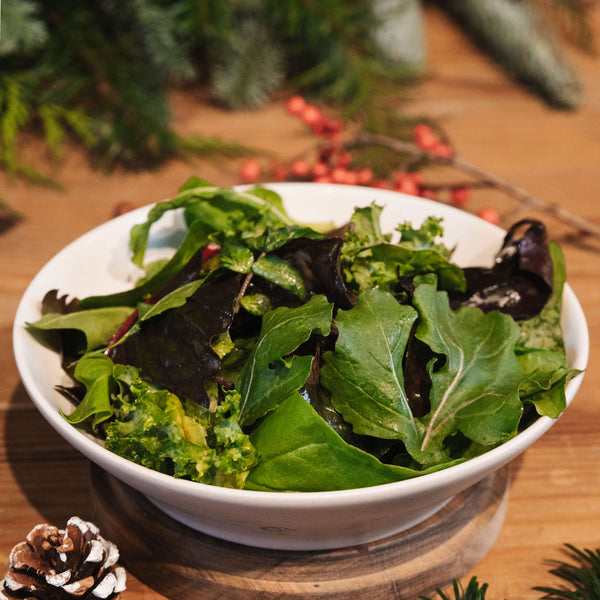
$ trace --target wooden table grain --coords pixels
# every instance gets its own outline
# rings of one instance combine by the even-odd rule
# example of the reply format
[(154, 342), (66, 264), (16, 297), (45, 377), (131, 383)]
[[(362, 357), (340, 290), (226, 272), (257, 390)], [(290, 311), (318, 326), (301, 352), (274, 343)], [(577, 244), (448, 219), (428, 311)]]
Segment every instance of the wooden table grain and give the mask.
[[(12, 321), (19, 299), (32, 277), (55, 253), (84, 232), (110, 218), (119, 203), (137, 206), (170, 196), (189, 175), (199, 175), (220, 185), (237, 184), (239, 162), (218, 160), (172, 161), (156, 172), (118, 172), (108, 175), (91, 169), (81, 151), (69, 147), (59, 167), (48, 163), (41, 145), (33, 139), (24, 144), (24, 153), (39, 166), (50, 169), (65, 190), (42, 189), (3, 177), (0, 181), (0, 197), (23, 215), (22, 222), (0, 236), (0, 576), (7, 570), (9, 550), (37, 523), (46, 522), (62, 525), (72, 514), (94, 520), (95, 508), (91, 499), (88, 462), (57, 435), (36, 411), (20, 382), (12, 352)], [(581, 109), (573, 113), (552, 110), (517, 86), (436, 10), (427, 10), (428, 68), (425, 80), (402, 100), (403, 111), (433, 117), (442, 122), (463, 158), (518, 185), (538, 197), (561, 206), (594, 223), (600, 224), (600, 59), (571, 52), (568, 57), (578, 69), (584, 86), (585, 101)], [(541, 597), (531, 586), (559, 583), (548, 572), (548, 559), (563, 559), (562, 547), (567, 542), (583, 548), (600, 548), (600, 373), (596, 370), (600, 351), (600, 242), (577, 237), (565, 239), (570, 230), (562, 223), (547, 218), (550, 234), (563, 240), (569, 280), (587, 315), (591, 341), (590, 365), (574, 403), (551, 430), (518, 460), (505, 523), (492, 549), (470, 574), (489, 584), (488, 598), (525, 599)], [(314, 141), (298, 121), (286, 116), (281, 100), (253, 113), (220, 111), (198, 97), (180, 93), (171, 97), (176, 128), (186, 134), (213, 135), (250, 142), (255, 146), (288, 158), (309, 150)], [(126, 600), (160, 600), (165, 597), (130, 576)], [(511, 201), (497, 192), (480, 192), (473, 203), (505, 208)]]

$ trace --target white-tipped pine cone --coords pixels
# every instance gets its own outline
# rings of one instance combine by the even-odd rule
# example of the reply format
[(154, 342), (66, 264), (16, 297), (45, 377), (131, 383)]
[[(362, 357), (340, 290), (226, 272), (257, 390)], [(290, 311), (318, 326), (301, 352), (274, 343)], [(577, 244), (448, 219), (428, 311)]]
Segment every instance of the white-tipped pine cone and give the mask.
[(65, 600), (69, 599), (92, 600), (100, 599), (115, 600), (125, 588), (126, 573), (124, 569), (117, 565), (119, 553), (115, 544), (102, 538), (96, 526), (77, 517), (71, 517), (63, 531), (49, 524), (37, 525), (27, 536), (26, 541), (16, 545), (10, 553), (9, 562), (9, 570), (0, 585), (0, 600), (24, 599), (49, 600)]

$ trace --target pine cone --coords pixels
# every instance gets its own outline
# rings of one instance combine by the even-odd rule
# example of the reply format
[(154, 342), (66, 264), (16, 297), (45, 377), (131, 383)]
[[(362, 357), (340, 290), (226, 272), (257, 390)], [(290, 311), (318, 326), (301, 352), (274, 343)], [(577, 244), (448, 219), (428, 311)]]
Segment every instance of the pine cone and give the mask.
[(102, 538), (96, 525), (73, 516), (68, 522), (65, 530), (60, 530), (54, 526), (45, 524), (37, 525), (27, 536), (26, 541), (16, 545), (10, 553), (8, 573), (0, 584), (0, 600), (24, 599), (29, 600), (65, 600), (75, 598), (83, 600), (102, 599), (115, 600), (125, 588), (126, 573), (124, 569), (116, 565), (119, 558), (118, 549), (113, 543)]

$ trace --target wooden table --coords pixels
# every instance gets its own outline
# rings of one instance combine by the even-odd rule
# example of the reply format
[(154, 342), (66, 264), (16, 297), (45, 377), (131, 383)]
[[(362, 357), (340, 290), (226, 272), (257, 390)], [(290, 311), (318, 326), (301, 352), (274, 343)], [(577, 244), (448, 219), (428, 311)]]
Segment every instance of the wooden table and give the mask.
[[(70, 148), (59, 167), (50, 167), (65, 191), (42, 189), (3, 178), (0, 182), (0, 197), (23, 214), (23, 222), (0, 236), (0, 575), (7, 570), (9, 550), (37, 523), (48, 522), (62, 526), (71, 514), (94, 520), (95, 508), (90, 498), (88, 462), (60, 438), (38, 414), (21, 385), (12, 355), (11, 330), (16, 305), (28, 282), (52, 255), (90, 228), (110, 218), (119, 202), (141, 205), (171, 195), (189, 175), (196, 174), (223, 186), (238, 183), (238, 163), (231, 161), (172, 161), (156, 172), (102, 174), (91, 169), (80, 151)], [(600, 225), (600, 59), (573, 54), (571, 58), (578, 68), (585, 87), (585, 104), (576, 114), (553, 111), (515, 85), (438, 12), (429, 9), (427, 16), (429, 71), (426, 81), (411, 92), (403, 110), (437, 118), (446, 128), (462, 156), (481, 167), (503, 177), (550, 203), (555, 203)], [(540, 598), (531, 586), (559, 583), (548, 573), (547, 559), (561, 558), (564, 542), (588, 548), (600, 548), (600, 449), (599, 400), (600, 376), (596, 368), (600, 351), (600, 243), (576, 240), (564, 244), (569, 281), (581, 301), (589, 323), (591, 342), (590, 366), (575, 402), (552, 430), (521, 457), (511, 491), (506, 520), (496, 544), (472, 573), (490, 584), (489, 598)], [(176, 127), (183, 132), (252, 141), (255, 145), (289, 158), (310, 148), (314, 141), (297, 121), (288, 117), (280, 101), (254, 113), (224, 113), (189, 95), (177, 94), (172, 97)], [(132, 600), (164, 598), (131, 576), (125, 598)], [(505, 207), (511, 202), (498, 192), (481, 192), (473, 203)], [(24, 150), (36, 164), (47, 167), (40, 144), (31, 139)], [(561, 238), (569, 231), (564, 225), (549, 218), (550, 233)]]

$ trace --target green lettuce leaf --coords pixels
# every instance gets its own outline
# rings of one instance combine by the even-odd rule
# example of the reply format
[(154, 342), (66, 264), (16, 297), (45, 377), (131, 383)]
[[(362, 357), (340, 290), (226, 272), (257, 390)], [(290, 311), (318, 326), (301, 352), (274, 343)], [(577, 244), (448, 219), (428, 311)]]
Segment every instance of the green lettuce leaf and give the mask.
[(290, 355), (314, 333), (325, 336), (330, 332), (332, 319), (332, 306), (323, 295), (315, 295), (307, 303), (295, 308), (280, 307), (264, 315), (260, 334), (241, 372), (236, 386), (241, 395), (240, 408), (240, 421), (243, 426), (251, 425), (257, 419), (276, 407), (280, 402), (294, 391), (301, 388), (310, 374), (313, 356)]
[(573, 370), (569, 368), (565, 354), (561, 352), (543, 349), (524, 349), (518, 348), (517, 355), (526, 377), (520, 388), (521, 399), (534, 405), (538, 414), (552, 418), (557, 418), (566, 408), (565, 384), (568, 378), (572, 376)]
[(132, 308), (127, 306), (118, 306), (91, 310), (71, 312), (66, 314), (50, 313), (44, 315), (36, 322), (27, 324), (28, 329), (37, 339), (44, 338), (44, 332), (58, 332), (63, 352), (71, 356), (77, 356), (107, 345), (120, 326), (132, 314)]
[(106, 448), (123, 457), (150, 468), (180, 478), (227, 487), (242, 488), (249, 469), (257, 462), (257, 455), (248, 438), (242, 431), (237, 420), (239, 408), (239, 393), (226, 392), (221, 403), (212, 402), (207, 410), (195, 403), (189, 402), (182, 403), (178, 397), (166, 390), (158, 388), (142, 380), (137, 370), (130, 366), (115, 365), (114, 375), (122, 390), (115, 412), (115, 419), (106, 426)]
[(80, 424), (92, 417), (92, 424), (94, 428), (111, 417), (113, 413), (113, 409), (111, 401), (111, 394), (115, 387), (113, 376), (113, 363), (107, 356), (101, 353), (93, 353), (82, 358), (75, 367), (74, 378), (82, 383), (86, 389), (84, 398), (74, 411), (68, 415), (61, 413), (70, 424)]
[(436, 250), (415, 250), (390, 243), (381, 243), (362, 249), (352, 257), (350, 264), (346, 263), (344, 269), (346, 280), (349, 285), (353, 285), (362, 291), (371, 287), (378, 287), (382, 290), (397, 293), (399, 289), (399, 277), (405, 277), (412, 278), (416, 276), (432, 273), (438, 276), (439, 284), (442, 289), (449, 290), (453, 289), (462, 290), (465, 286), (464, 274), (461, 268), (450, 262)]

